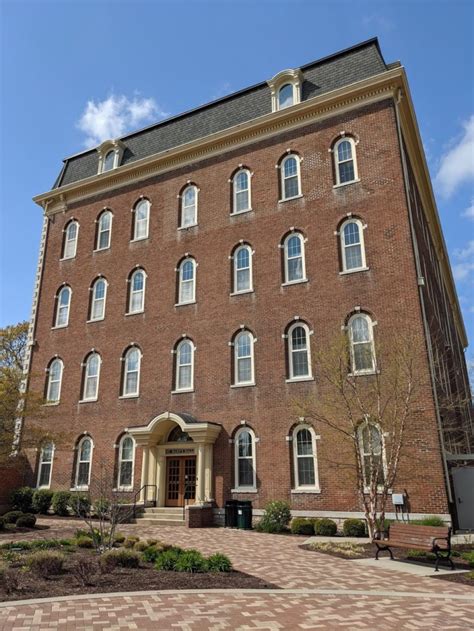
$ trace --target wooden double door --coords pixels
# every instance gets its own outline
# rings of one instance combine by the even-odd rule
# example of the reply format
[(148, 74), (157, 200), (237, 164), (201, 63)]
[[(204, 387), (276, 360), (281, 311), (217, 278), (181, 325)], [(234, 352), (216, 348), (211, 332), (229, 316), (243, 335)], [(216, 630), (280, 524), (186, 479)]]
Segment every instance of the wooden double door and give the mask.
[(196, 490), (196, 456), (178, 456), (180, 457), (169, 456), (166, 460), (166, 498), (165, 505), (172, 507), (184, 506), (186, 504), (192, 504), (195, 502)]

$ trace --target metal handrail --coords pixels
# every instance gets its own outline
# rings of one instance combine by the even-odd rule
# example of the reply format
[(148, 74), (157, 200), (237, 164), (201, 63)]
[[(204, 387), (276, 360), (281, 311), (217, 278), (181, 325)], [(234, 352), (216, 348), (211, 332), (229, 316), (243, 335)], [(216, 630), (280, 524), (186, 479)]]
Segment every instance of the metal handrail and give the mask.
[(158, 491), (158, 488), (156, 484), (146, 484), (141, 487), (137, 491), (134, 496), (133, 507), (133, 516), (135, 519), (136, 515), (137, 499), (140, 495), (143, 490), (145, 489), (144, 497), (144, 501), (143, 505), (146, 506), (149, 500), (147, 498), (148, 494), (146, 490), (149, 486), (154, 490), (153, 494), (153, 498), (151, 501), (151, 506), (156, 507)]

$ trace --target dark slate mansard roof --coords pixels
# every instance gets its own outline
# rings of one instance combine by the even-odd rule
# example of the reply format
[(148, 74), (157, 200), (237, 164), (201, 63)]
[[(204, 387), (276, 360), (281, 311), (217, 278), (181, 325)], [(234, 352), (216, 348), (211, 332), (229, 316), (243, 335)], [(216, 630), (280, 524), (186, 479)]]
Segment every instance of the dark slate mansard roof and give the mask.
[[(125, 136), (120, 139), (125, 145), (121, 166), (232, 127), (271, 113), (271, 90), (265, 81), (253, 86)], [(377, 37), (347, 49), (301, 67), (303, 75), (302, 92), (302, 101), (309, 99), (386, 71), (391, 66), (386, 65), (382, 56)], [(96, 175), (98, 168), (98, 152), (93, 149), (66, 159), (53, 188), (57, 188)]]

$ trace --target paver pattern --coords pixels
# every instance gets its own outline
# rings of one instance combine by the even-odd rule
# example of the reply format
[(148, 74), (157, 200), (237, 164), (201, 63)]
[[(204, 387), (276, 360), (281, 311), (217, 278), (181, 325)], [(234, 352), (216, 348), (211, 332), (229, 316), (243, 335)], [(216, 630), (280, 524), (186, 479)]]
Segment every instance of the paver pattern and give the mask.
[[(229, 555), (236, 569), (261, 577), (288, 591), (248, 591), (158, 592), (127, 595), (92, 596), (31, 604), (9, 605), (0, 608), (0, 629), (7, 631), (55, 629), (148, 629), (193, 631), (232, 629), (330, 629), (335, 628), (358, 629), (472, 629), (474, 617), (474, 590), (465, 586), (399, 572), (359, 566), (349, 561), (299, 549), (301, 538), (222, 529), (187, 530), (182, 528), (137, 525), (122, 526), (122, 531), (199, 549), (205, 554), (219, 550)], [(53, 528), (27, 537), (66, 536), (78, 527), (78, 522), (50, 520), (40, 520)]]

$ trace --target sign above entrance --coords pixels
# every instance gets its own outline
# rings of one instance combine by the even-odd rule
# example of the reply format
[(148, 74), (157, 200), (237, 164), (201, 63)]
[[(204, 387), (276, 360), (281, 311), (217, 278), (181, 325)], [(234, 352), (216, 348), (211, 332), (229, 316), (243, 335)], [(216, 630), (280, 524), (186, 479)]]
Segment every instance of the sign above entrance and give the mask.
[(164, 451), (166, 455), (171, 455), (190, 454), (194, 454), (194, 449), (192, 448), (168, 448)]

